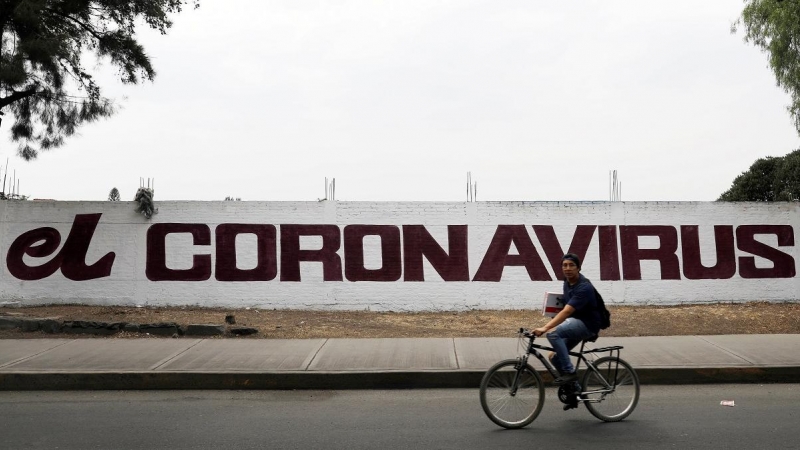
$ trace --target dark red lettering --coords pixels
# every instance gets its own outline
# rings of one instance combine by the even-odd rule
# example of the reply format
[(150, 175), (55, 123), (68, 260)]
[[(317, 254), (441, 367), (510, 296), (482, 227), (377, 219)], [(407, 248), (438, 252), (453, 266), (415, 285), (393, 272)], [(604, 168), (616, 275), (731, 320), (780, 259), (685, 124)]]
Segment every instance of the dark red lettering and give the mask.
[[(649, 225), (651, 226), (620, 226), (623, 275), (624, 280), (641, 280), (641, 268), (640, 264), (642, 260), (659, 260), (661, 271), (661, 279), (680, 279), (680, 266), (677, 254), (678, 240), (676, 228), (670, 226)], [(652, 249), (640, 249), (638, 238), (642, 236), (654, 236), (659, 238), (660, 244), (658, 248)]]
[(716, 257), (716, 265), (709, 267), (702, 265), (699, 237), (699, 227), (695, 225), (685, 225), (681, 227), (681, 241), (683, 261), (683, 272), (687, 279), (728, 279), (734, 276), (736, 272), (736, 265), (733, 226), (714, 226)]
[[(399, 280), (402, 273), (401, 258), (400, 229), (396, 226), (386, 225), (347, 225), (343, 229), (344, 239), (345, 276), (348, 281), (364, 281), (389, 282)], [(380, 236), (382, 266), (378, 269), (365, 269), (363, 238), (369, 236)]]
[[(300, 261), (321, 262), (323, 266), (323, 281), (342, 281), (342, 266), (341, 259), (337, 253), (341, 240), (338, 225), (295, 225), (281, 225), (280, 229), (281, 255), (281, 281), (301, 281), (300, 272)], [(300, 236), (322, 236), (322, 248), (318, 250), (300, 250)]]
[(162, 223), (152, 225), (147, 231), (147, 255), (145, 272), (148, 279), (152, 281), (203, 281), (209, 279), (211, 274), (211, 255), (194, 255), (191, 269), (171, 269), (166, 266), (166, 235), (176, 233), (191, 233), (193, 240), (193, 245), (211, 245), (211, 235), (209, 227), (203, 224)]
[[(61, 256), (58, 255), (46, 263), (38, 266), (28, 266), (23, 259), (24, 255), (40, 258), (52, 255), (57, 250), (61, 240), (59, 232), (55, 228), (45, 227), (28, 231), (19, 236), (10, 246), (6, 258), (8, 270), (16, 278), (22, 280), (37, 280), (49, 277), (59, 269), (61, 264)], [(34, 244), (43, 241), (37, 245)]]
[[(500, 282), (505, 266), (525, 266), (531, 281), (552, 281), (552, 280), (524, 225), (498, 225), (495, 233), (473, 281), (489, 281)], [(508, 255), (512, 242), (518, 250), (519, 255)]]
[(86, 265), (86, 255), (94, 233), (102, 213), (76, 215), (68, 236), (61, 251), (50, 261), (39, 266), (29, 267), (23, 260), (24, 255), (39, 258), (53, 254), (58, 247), (61, 238), (59, 232), (53, 228), (47, 227), (40, 228), (24, 233), (15, 240), (9, 248), (6, 259), (9, 272), (18, 279), (27, 280), (36, 280), (49, 277), (60, 267), (63, 275), (68, 279), (75, 281), (81, 281), (109, 276), (116, 254), (112, 252), (106, 254), (92, 265)]
[[(271, 281), (277, 276), (277, 259), (276, 228), (272, 225), (244, 224), (221, 224), (215, 228), (216, 242), (215, 277), (218, 281)], [(236, 258), (236, 237), (240, 234), (252, 234), (256, 236), (257, 244), (257, 263), (255, 268), (249, 269), (238, 269)]]
[(424, 281), (423, 255), (444, 281), (469, 281), (468, 234), (467, 225), (448, 225), (448, 252), (446, 252), (431, 235), (423, 225), (403, 225), (403, 239), (404, 281)]
[(600, 279), (613, 281), (620, 280), (619, 253), (617, 234), (617, 227), (613, 225), (608, 226), (599, 226), (598, 231), (600, 266)]
[(63, 258), (61, 269), (64, 276), (71, 280), (80, 281), (105, 277), (110, 275), (115, 255), (109, 252), (92, 265), (87, 265), (85, 261), (88, 249), (95, 230), (102, 214), (94, 214), (76, 215), (73, 225), (60, 253)]
[(774, 264), (772, 268), (756, 268), (755, 257), (739, 257), (739, 275), (743, 278), (793, 278), (796, 274), (795, 262), (792, 256), (760, 242), (755, 239), (755, 235), (762, 234), (777, 235), (778, 246), (794, 246), (793, 228), (789, 225), (743, 225), (736, 228), (737, 247), (741, 250), (769, 260)]
[[(556, 236), (553, 226), (545, 225), (533, 225), (533, 229), (558, 280), (564, 279), (561, 267), (561, 259), (565, 253)], [(578, 225), (573, 236), (568, 252), (576, 255), (583, 261), (597, 226), (593, 225)]]

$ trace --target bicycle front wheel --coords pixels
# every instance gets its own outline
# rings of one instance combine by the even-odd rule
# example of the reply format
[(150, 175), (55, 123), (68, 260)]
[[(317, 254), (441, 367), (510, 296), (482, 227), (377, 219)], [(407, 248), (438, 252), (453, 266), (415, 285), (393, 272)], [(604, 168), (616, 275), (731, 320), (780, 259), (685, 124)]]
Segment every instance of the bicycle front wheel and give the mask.
[(640, 390), (639, 380), (636, 373), (628, 363), (620, 358), (612, 356), (607, 356), (598, 359), (594, 362), (597, 372), (587, 368), (583, 379), (582, 388), (585, 406), (598, 419), (608, 422), (614, 422), (622, 420), (632, 413), (638, 402)]
[(490, 419), (499, 426), (510, 429), (521, 428), (531, 423), (538, 416), (542, 409), (544, 400), (544, 388), (541, 377), (529, 364), (518, 368), (518, 360), (504, 360), (491, 367), (485, 374), (480, 385), (480, 399), (483, 410)]

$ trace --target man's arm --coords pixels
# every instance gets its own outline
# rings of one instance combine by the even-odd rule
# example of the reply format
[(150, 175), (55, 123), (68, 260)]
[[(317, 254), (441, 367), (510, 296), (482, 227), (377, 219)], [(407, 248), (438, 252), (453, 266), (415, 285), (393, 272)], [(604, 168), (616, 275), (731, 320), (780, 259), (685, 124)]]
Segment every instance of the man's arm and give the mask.
[(537, 328), (532, 331), (536, 336), (540, 336), (545, 333), (561, 324), (563, 322), (575, 312), (575, 308), (568, 304), (554, 317), (543, 327)]

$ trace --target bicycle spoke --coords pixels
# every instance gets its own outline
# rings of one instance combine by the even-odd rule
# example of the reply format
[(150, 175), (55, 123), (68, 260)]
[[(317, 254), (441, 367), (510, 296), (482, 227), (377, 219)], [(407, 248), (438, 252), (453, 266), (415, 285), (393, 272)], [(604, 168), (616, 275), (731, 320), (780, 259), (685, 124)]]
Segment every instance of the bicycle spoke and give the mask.
[[(586, 406), (592, 414), (604, 421), (618, 421), (628, 416), (633, 410), (638, 402), (639, 392), (639, 385), (638, 378), (629, 364), (618, 358), (607, 356), (597, 360), (594, 364), (598, 371), (588, 370), (584, 377), (583, 388), (584, 394), (587, 398)], [(612, 384), (609, 389), (608, 383)]]
[[(518, 428), (526, 425), (536, 418), (542, 407), (544, 391), (538, 374), (529, 368), (517, 371), (518, 362), (513, 360), (507, 360), (496, 365), (489, 369), (481, 383), (480, 395), (482, 407), (491, 420), (499, 425), (508, 428)], [(515, 379), (517, 384), (514, 390)]]

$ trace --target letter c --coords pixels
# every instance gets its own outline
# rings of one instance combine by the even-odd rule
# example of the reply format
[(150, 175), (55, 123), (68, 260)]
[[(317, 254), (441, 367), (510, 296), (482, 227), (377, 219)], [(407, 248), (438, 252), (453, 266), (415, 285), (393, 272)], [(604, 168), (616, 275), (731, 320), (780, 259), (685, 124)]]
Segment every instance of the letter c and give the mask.
[(193, 263), (191, 269), (171, 269), (166, 266), (166, 249), (165, 241), (166, 235), (173, 233), (192, 233), (193, 245), (211, 245), (211, 233), (209, 227), (204, 224), (161, 223), (151, 226), (147, 233), (147, 244), (146, 277), (152, 281), (203, 281), (211, 278), (211, 255), (193, 255)]

